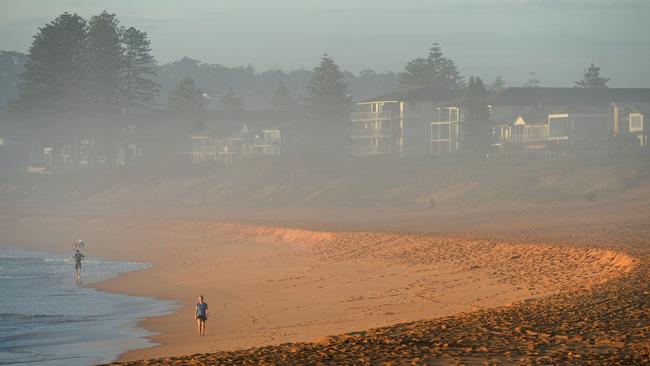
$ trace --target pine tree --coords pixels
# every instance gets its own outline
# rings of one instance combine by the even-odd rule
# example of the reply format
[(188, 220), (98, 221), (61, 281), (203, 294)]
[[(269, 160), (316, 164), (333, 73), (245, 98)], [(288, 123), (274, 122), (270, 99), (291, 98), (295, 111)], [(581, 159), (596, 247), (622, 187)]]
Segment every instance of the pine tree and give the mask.
[(611, 79), (600, 76), (600, 72), (601, 68), (591, 63), (589, 67), (585, 70), (584, 74), (583, 79), (575, 82), (575, 87), (584, 88), (607, 88), (606, 83)]
[(502, 77), (498, 75), (494, 80), (491, 85), (490, 84), (489, 90), (495, 92), (499, 92), (505, 90), (505, 86), (506, 84)]
[(353, 103), (352, 98), (347, 89), (347, 85), (343, 81), (343, 75), (338, 66), (328, 55), (324, 54), (318, 66), (314, 68), (307, 87), (307, 93), (303, 100), (303, 109), (315, 128), (312, 132), (316, 145), (332, 153), (343, 153), (347, 150), (346, 146), (349, 135), (349, 118)]
[(410, 61), (405, 65), (405, 70), (398, 75), (398, 80), (401, 86), (409, 88), (416, 87), (430, 87), (435, 89), (448, 96), (455, 96), (465, 88), (466, 84), (455, 63), (450, 59), (444, 56), (442, 48), (438, 43), (434, 43), (430, 49), (427, 58), (417, 58)]
[[(59, 142), (75, 144), (79, 138), (92, 138), (100, 149), (106, 149), (116, 136), (121, 127), (122, 113), (131, 109), (135, 103), (150, 103), (155, 96), (157, 84), (146, 77), (155, 73), (155, 62), (149, 54), (150, 48), (146, 34), (132, 28), (125, 32), (119, 25), (118, 17), (105, 11), (87, 21), (75, 14), (64, 13), (40, 29), (36, 34), (21, 77), (19, 96), (11, 108), (19, 119), (47, 122), (54, 128), (36, 130)], [(123, 41), (129, 50), (128, 58), (124, 55)]]
[(536, 77), (536, 73), (534, 72), (530, 72), (529, 75), (530, 79), (525, 83), (524, 82), (523, 87), (540, 87), (541, 83), (539, 79)]
[(430, 65), (427, 59), (423, 58), (416, 58), (406, 63), (404, 71), (398, 74), (398, 79), (400, 86), (408, 88), (421, 87), (430, 86), (433, 82), (434, 77), (432, 74)]
[(229, 87), (225, 94), (221, 95), (220, 101), (221, 109), (225, 111), (243, 111), (243, 101), (241, 97), (237, 95), (232, 87)]
[(186, 74), (177, 82), (175, 89), (172, 92), (169, 99), (169, 106), (171, 110), (187, 114), (195, 114), (205, 108), (204, 92), (196, 87), (193, 78)]
[(151, 51), (150, 42), (146, 32), (142, 32), (132, 27), (123, 32), (122, 38), (122, 42), (124, 46), (124, 65), (123, 88), (124, 99), (127, 114), (138, 108), (149, 108), (160, 91), (161, 85), (151, 79), (156, 75), (156, 62), (154, 58), (150, 53)]
[(444, 53), (441, 46), (436, 42), (434, 42), (429, 50), (429, 55), (427, 56), (427, 60), (430, 64), (434, 66), (434, 70), (440, 70), (442, 67), (442, 65), (445, 61)]
[(442, 86), (441, 88), (442, 90), (451, 94), (454, 94), (466, 88), (467, 85), (465, 81), (463, 76), (461, 76), (459, 71), (457, 67), (451, 59), (445, 58), (442, 63), (440, 71), (440, 77)]
[(271, 109), (275, 111), (287, 111), (294, 110), (296, 105), (295, 101), (291, 94), (289, 90), (283, 82), (280, 82), (277, 88), (275, 89), (269, 102)]
[(307, 94), (304, 100), (304, 112), (315, 121), (328, 124), (347, 125), (350, 112), (352, 108), (352, 99), (347, 89), (347, 85), (343, 81), (343, 75), (338, 66), (327, 54), (324, 54), (319, 65), (315, 67), (307, 87)]
[(122, 76), (124, 68), (124, 50), (122, 46), (121, 30), (116, 15), (104, 11), (100, 14), (92, 17), (89, 22), (88, 33), (88, 58), (90, 70), (91, 95), (100, 118), (112, 118), (121, 112), (121, 106)]
[(489, 113), (487, 97), (487, 91), (482, 81), (479, 77), (470, 77), (468, 86), (466, 92), (465, 102), (463, 104), (465, 119), (462, 125), (462, 146), (464, 151), (470, 152), (483, 157), (489, 152), (492, 137), (489, 122)]
[[(76, 14), (64, 13), (40, 29), (34, 37), (21, 76), (18, 99), (13, 105), (13, 109), (28, 120), (37, 121), (50, 124), (55, 129), (62, 123), (66, 122), (85, 107), (87, 103), (88, 81), (87, 77), (86, 50), (87, 43), (86, 30), (87, 24), (85, 20)], [(51, 128), (40, 131), (53, 132)]]
[(185, 74), (177, 83), (175, 88), (170, 95), (169, 100), (169, 108), (174, 111), (180, 114), (187, 122), (191, 123), (191, 128), (194, 132), (199, 133), (205, 129), (205, 125), (201, 118), (201, 113), (205, 108), (205, 99), (204, 92), (196, 87), (195, 84), (194, 79), (187, 74)]

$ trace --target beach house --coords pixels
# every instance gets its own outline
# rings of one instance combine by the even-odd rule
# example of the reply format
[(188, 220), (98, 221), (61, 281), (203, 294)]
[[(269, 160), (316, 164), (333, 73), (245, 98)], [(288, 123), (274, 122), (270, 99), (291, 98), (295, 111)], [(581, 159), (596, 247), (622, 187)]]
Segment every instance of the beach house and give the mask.
[(357, 102), (355, 110), (351, 115), (350, 143), (351, 155), (369, 155), (392, 154), (404, 157), (413, 156), (442, 156), (459, 151), (459, 127), (462, 117), (459, 100), (451, 102), (440, 93), (431, 88), (425, 87), (399, 91)]
[(244, 111), (230, 112), (210, 111), (203, 116), (205, 127), (201, 132), (194, 133), (190, 136), (191, 144), (190, 150), (186, 153), (190, 158), (193, 164), (198, 164), (207, 162), (228, 164), (251, 155), (280, 155), (286, 143), (286, 136), (291, 135), (291, 128), (297, 120), (297, 114), (288, 112), (256, 111)]
[(634, 135), (642, 146), (647, 140), (647, 134), (643, 127), (644, 106), (650, 104), (650, 89), (632, 89), (610, 88), (591, 89), (587, 88), (508, 88), (493, 100), (491, 106), (491, 120), (494, 125), (495, 138), (504, 149), (543, 149), (551, 147), (568, 147), (573, 148), (601, 146), (613, 137), (622, 133)]

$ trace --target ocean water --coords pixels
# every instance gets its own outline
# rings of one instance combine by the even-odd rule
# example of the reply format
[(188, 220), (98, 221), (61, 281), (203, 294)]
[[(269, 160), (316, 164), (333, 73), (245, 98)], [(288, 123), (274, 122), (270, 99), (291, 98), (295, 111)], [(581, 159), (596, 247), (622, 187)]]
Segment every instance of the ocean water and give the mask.
[[(152, 298), (119, 295), (106, 293), (82, 286), (75, 280), (74, 263), (70, 256), (35, 251), (11, 249), (0, 249), (0, 365), (88, 365), (113, 361), (119, 354), (128, 350), (153, 346), (145, 337), (153, 334), (137, 326), (138, 321), (144, 318), (169, 313), (177, 306), (172, 302)], [(82, 266), (82, 283), (87, 284), (107, 279), (126, 272), (148, 268), (147, 264), (140, 263), (108, 261), (93, 257), (86, 249), (86, 257)]]

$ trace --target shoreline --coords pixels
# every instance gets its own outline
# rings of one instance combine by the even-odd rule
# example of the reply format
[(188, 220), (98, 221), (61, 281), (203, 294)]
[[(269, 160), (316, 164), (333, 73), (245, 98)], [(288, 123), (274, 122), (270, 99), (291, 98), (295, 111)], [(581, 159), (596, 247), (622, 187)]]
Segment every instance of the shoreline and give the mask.
[[(392, 233), (346, 233), (316, 232), (307, 230), (234, 224), (227, 224), (206, 220), (177, 220), (159, 221), (148, 219), (142, 219), (134, 225), (140, 225), (139, 229), (129, 234), (156, 233), (160, 234), (171, 226), (175, 232), (180, 230), (181, 234), (191, 232), (197, 232), (205, 234), (201, 240), (208, 240), (211, 235), (218, 235), (220, 240), (225, 241), (225, 247), (235, 247), (239, 245), (249, 245), (248, 249), (266, 250), (269, 255), (297, 256), (298, 260), (313, 259), (305, 256), (305, 251), (307, 247), (304, 242), (309, 241), (308, 246), (316, 247), (320, 255), (325, 258), (328, 266), (338, 266), (337, 270), (351, 270), (340, 263), (348, 261), (354, 262), (354, 270), (363, 265), (369, 266), (364, 275), (378, 274), (375, 278), (385, 282), (390, 273), (378, 273), (378, 268), (388, 264), (392, 266), (390, 271), (403, 270), (411, 266), (418, 256), (401, 259), (404, 263), (394, 263), (394, 258), (386, 258), (386, 254), (394, 257), (395, 253), (389, 251), (390, 244), (390, 240), (406, 238), (413, 242), (404, 247), (409, 250), (419, 250), (432, 243), (422, 245), (421, 241), (427, 238), (434, 238), (440, 242), (451, 241), (455, 247), (462, 246), (463, 239), (444, 238), (436, 237), (431, 234), (424, 235)], [(295, 333), (275, 335), (275, 338), (259, 338), (242, 341), (223, 339), (213, 336), (204, 338), (211, 338), (209, 342), (199, 343), (199, 347), (192, 348), (174, 347), (174, 338), (193, 336), (193, 323), (187, 320), (188, 329), (183, 325), (176, 324), (182, 316), (191, 317), (182, 313), (192, 306), (193, 296), (180, 296), (183, 291), (167, 292), (178, 296), (174, 299), (180, 306), (172, 315), (144, 319), (137, 325), (155, 333), (164, 332), (156, 336), (148, 337), (152, 342), (161, 343), (161, 345), (139, 350), (130, 351), (120, 355), (117, 359), (121, 361), (168, 355), (188, 354), (209, 351), (224, 350), (233, 350), (255, 346), (271, 345), (291, 341), (307, 341), (337, 334), (374, 328), (423, 319), (436, 319), (449, 315), (460, 314), (479, 309), (491, 308), (494, 306), (485, 306), (485, 300), (477, 307), (455, 307), (448, 313), (441, 312), (436, 315), (410, 308), (408, 304), (396, 304), (393, 309), (407, 309), (402, 313), (397, 315), (395, 310), (374, 313), (364, 315), (375, 320), (358, 323), (351, 323), (339, 328), (326, 325), (316, 325), (319, 331), (313, 332), (300, 330), (297, 337)], [(145, 260), (153, 265), (145, 271), (131, 272), (120, 277), (98, 283), (95, 288), (99, 290), (129, 295), (150, 296), (162, 299), (170, 298), (163, 296), (155, 296), (156, 291), (146, 287), (147, 278), (156, 277), (163, 271), (168, 270), (173, 263), (169, 258), (151, 258), (155, 260)], [(519, 291), (519, 293), (510, 289), (508, 300), (512, 300), (514, 293), (516, 301), (538, 297), (546, 297), (562, 291), (558, 285), (547, 284), (547, 288)], [(383, 249), (389, 252), (380, 251), (368, 257), (355, 253), (350, 257), (350, 240), (354, 241), (361, 238), (371, 244), (377, 242), (385, 242)], [(143, 254), (139, 252), (130, 257), (123, 257), (124, 250), (121, 246), (107, 245), (100, 250), (106, 250), (122, 259), (137, 261), (148, 255), (146, 249)], [(264, 308), (258, 312), (266, 314), (269, 319), (289, 310), (276, 309), (272, 311)], [(99, 222), (99, 226), (103, 225), (120, 223), (120, 219), (95, 219), (90, 220)], [(353, 300), (361, 303), (366, 309), (385, 304), (375, 304), (370, 300), (366, 299), (358, 300)], [(507, 306), (510, 302), (504, 302), (502, 298), (494, 301), (490, 304), (498, 306)], [(406, 278), (417, 284), (423, 278), (410, 274)], [(256, 328), (247, 322), (237, 324), (252, 332)], [(426, 270), (431, 263), (415, 263), (420, 271)], [(491, 284), (483, 283), (482, 286), (489, 286), (493, 289), (508, 285), (506, 280), (506, 284)], [(580, 249), (565, 247), (556, 249), (563, 251), (585, 251), (584, 247)], [(363, 293), (369, 291), (365, 284), (352, 290)], [(483, 248), (487, 245), (494, 245), (494, 243), (481, 243), (478, 248), (466, 247), (465, 250)], [(223, 245), (213, 243), (207, 246), (221, 248), (219, 254), (223, 254)], [(545, 253), (553, 250), (552, 246), (542, 246), (541, 250)], [(214, 319), (212, 324), (208, 323), (207, 335), (210, 335), (211, 325), (218, 322)], [(426, 289), (419, 289), (419, 295), (426, 297)], [(309, 320), (308, 314), (298, 312), (293, 315), (307, 316), (305, 322)], [(614, 263), (621, 260), (628, 261), (628, 259), (621, 257), (609, 262)], [(169, 330), (176, 331), (182, 335), (174, 337)], [(147, 234), (135, 236), (146, 241)], [(162, 250), (169, 250), (170, 246), (168, 242)], [(522, 248), (531, 249), (531, 247), (521, 243)], [(270, 334), (268, 329), (261, 327), (262, 331)], [(309, 328), (310, 326), (307, 322), (302, 328)], [(283, 262), (283, 264), (290, 263), (295, 266), (296, 262)], [(271, 319), (277, 321), (286, 321), (286, 319)], [(215, 349), (215, 345), (227, 345)], [(216, 250), (213, 248), (203, 248), (203, 250)], [(234, 253), (236, 258), (243, 253)], [(501, 249), (513, 250), (507, 246)], [(131, 238), (130, 244), (137, 242)], [(182, 243), (172, 243), (172, 247)], [(449, 281), (459, 281), (456, 277)], [(57, 222), (57, 218), (48, 218)], [(155, 237), (147, 239), (155, 241)], [(610, 254), (616, 257), (616, 253), (608, 253)], [(157, 263), (163, 267), (157, 268)], [(516, 270), (522, 270), (520, 265)], [(469, 272), (463, 272), (462, 277)], [(271, 270), (270, 275), (276, 274)], [(198, 240), (195, 236), (191, 240)], [(486, 276), (482, 274), (476, 278)], [(441, 294), (432, 290), (434, 294)], [(601, 280), (592, 280), (597, 283)], [(157, 351), (167, 350), (162, 353)], [(282, 290), (278, 286), (276, 290)], [(370, 289), (371, 292), (378, 289)], [(537, 293), (531, 296), (531, 292)], [(412, 299), (417, 298), (413, 294)], [(140, 291), (145, 289), (144, 294)], [(421, 302), (417, 305), (422, 307)], [(269, 251), (269, 247), (274, 250)], [(318, 275), (323, 275), (326, 271)], [(47, 217), (43, 220), (48, 221)], [(219, 310), (220, 306), (215, 307)], [(285, 281), (293, 281), (289, 279)]]
[[(112, 361), (131, 349), (151, 346), (151, 331), (138, 325), (138, 320), (169, 313), (176, 310), (171, 302), (140, 296), (129, 296), (118, 293), (97, 290), (95, 285), (102, 281), (147, 268), (146, 264), (127, 261), (114, 261), (92, 256), (85, 264), (82, 276), (83, 284), (75, 282), (70, 257), (58, 250), (32, 249), (4, 244), (0, 249), (2, 256), (2, 272), (9, 275), (2, 282), (3, 295), (8, 295), (2, 302), (5, 307), (2, 322), (8, 332), (0, 337), (7, 342), (1, 353), (7, 362), (51, 362), (56, 359), (72, 364), (80, 364)], [(115, 309), (129, 309), (127, 313), (116, 312)]]

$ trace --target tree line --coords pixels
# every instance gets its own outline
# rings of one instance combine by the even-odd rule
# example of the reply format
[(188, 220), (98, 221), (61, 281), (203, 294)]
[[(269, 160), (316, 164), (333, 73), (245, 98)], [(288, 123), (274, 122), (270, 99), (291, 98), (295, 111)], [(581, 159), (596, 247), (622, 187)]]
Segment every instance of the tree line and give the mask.
[(129, 116), (135, 111), (151, 107), (160, 90), (160, 85), (154, 81), (156, 61), (151, 54), (150, 42), (146, 33), (135, 28), (121, 26), (115, 14), (110, 14), (105, 11), (87, 20), (76, 14), (64, 13), (39, 29), (35, 35), (25, 61), (19, 84), (17, 99), (10, 104), (10, 110), (27, 122), (37, 122), (41, 130), (49, 133), (63, 127), (69, 136), (75, 129), (102, 128), (118, 126), (120, 121), (128, 121)]
[[(205, 109), (224, 110), (230, 110), (232, 106), (222, 104), (222, 97), (232, 90), (240, 97), (243, 110), (267, 110), (286, 109), (287, 99), (278, 98), (284, 93), (289, 93), (295, 108), (300, 97), (304, 94), (314, 68), (303, 68), (287, 71), (276, 69), (257, 71), (252, 65), (233, 67), (228, 67), (218, 64), (210, 64), (186, 57), (180, 60), (161, 65), (158, 69), (157, 81), (164, 86), (159, 100), (160, 106), (165, 106), (178, 81), (186, 76), (193, 78), (197, 87), (202, 90), (210, 97), (206, 101)], [(343, 80), (356, 98), (367, 98), (375, 95), (392, 91), (397, 85), (397, 75), (392, 72), (377, 72), (367, 69), (355, 74), (342, 70)]]
[[(134, 112), (154, 107), (162, 86), (156, 80), (156, 73), (159, 69), (151, 52), (151, 45), (146, 32), (121, 25), (116, 15), (104, 11), (87, 20), (76, 14), (64, 13), (38, 30), (24, 61), (24, 69), (20, 77), (18, 96), (11, 104), (11, 110), (26, 121), (37, 122), (40, 131), (49, 134), (53, 131), (62, 131), (66, 136), (102, 131), (109, 135), (129, 121)], [(468, 146), (479, 152), (486, 148), (481, 141), (489, 141), (489, 114), (487, 108), (487, 96), (490, 91), (499, 91), (505, 89), (505, 81), (499, 76), (487, 87), (478, 76), (471, 76), (467, 81), (451, 58), (446, 55), (439, 43), (433, 43), (426, 56), (414, 58), (406, 63), (403, 71), (396, 75), (397, 89), (432, 88), (443, 101), (464, 96), (463, 106), (466, 117), (462, 132)], [(302, 70), (296, 72), (306, 79), (304, 92), (297, 95), (282, 81), (276, 82), (268, 101), (269, 109), (300, 112), (310, 121), (321, 128), (320, 133), (330, 134), (329, 141), (344, 141), (347, 136), (348, 117), (353, 107), (353, 100), (348, 83), (349, 75), (342, 71), (333, 59), (326, 54), (312, 71)], [(175, 84), (164, 103), (169, 108), (187, 116), (187, 120), (193, 121), (195, 130), (201, 130), (203, 126), (195, 116), (205, 109), (210, 97), (187, 72), (181, 75), (177, 72)], [(229, 111), (245, 110), (245, 100), (230, 84), (221, 95), (218, 101), (221, 109)], [(581, 80), (575, 82), (576, 87), (596, 88), (605, 87), (608, 79), (600, 76), (600, 68), (591, 63)], [(220, 65), (202, 65), (196, 61), (185, 58), (180, 63), (200, 71), (208, 71)], [(250, 66), (233, 69), (239, 77), (255, 78), (259, 74)], [(378, 74), (366, 69), (358, 78), (375, 78)], [(538, 86), (539, 82), (533, 75), (529, 86)], [(273, 81), (273, 73), (287, 75), (276, 70), (267, 75)]]

